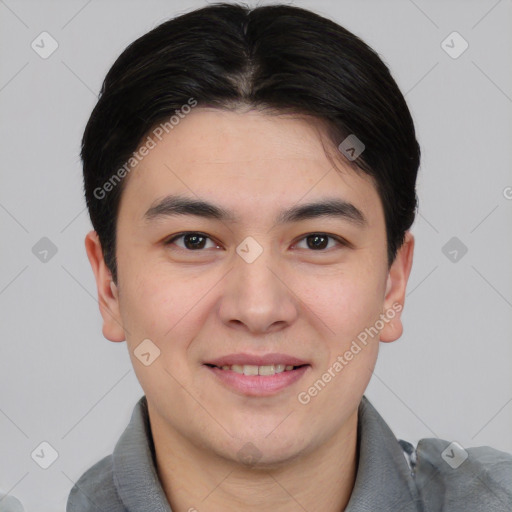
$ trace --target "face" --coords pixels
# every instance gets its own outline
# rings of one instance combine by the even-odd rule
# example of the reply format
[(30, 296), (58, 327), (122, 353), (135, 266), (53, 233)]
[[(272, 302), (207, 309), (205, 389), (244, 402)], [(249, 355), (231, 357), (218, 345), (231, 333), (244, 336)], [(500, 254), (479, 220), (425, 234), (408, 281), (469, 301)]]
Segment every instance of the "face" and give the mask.
[[(105, 336), (112, 341), (127, 341), (132, 363), (148, 401), (152, 423), (208, 453), (235, 461), (252, 449), (262, 465), (280, 463), (309, 452), (326, 443), (356, 418), (357, 408), (373, 371), (380, 341), (392, 341), (401, 335), (400, 313), (412, 259), (413, 238), (409, 235), (390, 269), (387, 263), (387, 247), (383, 208), (373, 183), (367, 175), (355, 172), (339, 154), (334, 167), (325, 150), (327, 143), (318, 124), (310, 119), (250, 112), (241, 113), (196, 108), (152, 148), (127, 178), (120, 205), (117, 228), (118, 286), (111, 284), (94, 231), (87, 236), (86, 248), (97, 279)], [(212, 207), (199, 208), (185, 204), (186, 200), (207, 202)], [(170, 196), (184, 200), (179, 208)]]

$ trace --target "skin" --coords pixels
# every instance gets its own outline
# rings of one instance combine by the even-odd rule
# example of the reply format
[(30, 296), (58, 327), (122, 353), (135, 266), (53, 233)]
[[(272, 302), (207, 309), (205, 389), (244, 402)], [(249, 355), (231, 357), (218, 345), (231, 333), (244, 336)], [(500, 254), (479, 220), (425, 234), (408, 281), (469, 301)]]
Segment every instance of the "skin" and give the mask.
[[(391, 267), (387, 265), (386, 235), (382, 205), (372, 180), (333, 150), (336, 169), (326, 154), (328, 143), (320, 124), (308, 118), (250, 112), (231, 112), (197, 107), (157, 144), (126, 178), (117, 225), (118, 284), (114, 284), (104, 261), (96, 232), (87, 233), (85, 245), (96, 279), (104, 336), (115, 343), (126, 340), (134, 369), (147, 398), (160, 480), (173, 511), (238, 511), (261, 510), (338, 512), (347, 506), (356, 476), (357, 408), (370, 379), (378, 353), (379, 341), (392, 342), (402, 335), (399, 311), (306, 406), (296, 398), (318, 380), (366, 327), (374, 326), (380, 315), (403, 301), (412, 262), (414, 239), (409, 232)], [(305, 359), (311, 366), (299, 381), (271, 396), (246, 396), (224, 387), (203, 362), (238, 351), (258, 355), (276, 351)], [(227, 222), (184, 215), (145, 221), (144, 214), (157, 200), (170, 193), (203, 199), (234, 211), (238, 221)], [(281, 225), (274, 222), (279, 210), (328, 197), (342, 198), (357, 207), (367, 219), (364, 226), (342, 218), (317, 218)], [(148, 337), (162, 351), (150, 366), (142, 365), (133, 352)], [(254, 262), (248, 263), (235, 252), (238, 245), (250, 235), (264, 250)], [(183, 237), (166, 246), (164, 242), (182, 231), (196, 231), (209, 236), (201, 249), (187, 248)], [(323, 249), (308, 246), (307, 234), (326, 233), (346, 239), (347, 246), (332, 239)], [(244, 466), (237, 453), (249, 442), (255, 446), (260, 460)]]

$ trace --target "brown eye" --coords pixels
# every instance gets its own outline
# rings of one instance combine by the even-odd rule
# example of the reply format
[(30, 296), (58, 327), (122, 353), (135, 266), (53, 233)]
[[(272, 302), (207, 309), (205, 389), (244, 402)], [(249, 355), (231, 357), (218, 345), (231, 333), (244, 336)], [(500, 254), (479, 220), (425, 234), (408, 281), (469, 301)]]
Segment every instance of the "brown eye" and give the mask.
[[(191, 232), (187, 233), (183, 233), (175, 236), (165, 242), (165, 245), (170, 245), (175, 243), (175, 241), (182, 239), (183, 241), (183, 245), (179, 244), (175, 244), (179, 247), (191, 251), (204, 249), (208, 240), (212, 240), (207, 236), (198, 232)], [(217, 245), (211, 242), (215, 248)]]
[(345, 245), (340, 238), (322, 233), (314, 233), (307, 235), (301, 239), (300, 244), (302, 241), (306, 241), (306, 248), (315, 251), (320, 252), (328, 248), (329, 244), (329, 240), (333, 240), (339, 245)]
[(308, 247), (312, 249), (325, 249), (327, 246), (329, 237), (322, 235), (314, 234), (316, 235), (311, 235), (306, 238)]

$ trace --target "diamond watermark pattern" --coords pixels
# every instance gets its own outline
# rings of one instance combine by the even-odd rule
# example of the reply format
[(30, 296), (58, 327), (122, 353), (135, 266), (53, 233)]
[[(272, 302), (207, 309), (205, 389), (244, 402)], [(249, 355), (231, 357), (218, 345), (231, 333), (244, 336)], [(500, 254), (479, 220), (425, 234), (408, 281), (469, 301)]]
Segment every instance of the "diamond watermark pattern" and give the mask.
[(47, 32), (43, 31), (31, 42), (31, 47), (42, 59), (46, 59), (50, 57), (57, 49), (59, 45), (57, 41)]
[(239, 255), (243, 259), (248, 263), (252, 263), (262, 254), (263, 250), (262, 246), (251, 236), (247, 237), (237, 246), (236, 251)]
[(32, 252), (42, 263), (46, 263), (51, 260), (57, 252), (57, 247), (50, 239), (46, 237), (42, 237), (32, 248)]
[(441, 43), (441, 48), (453, 59), (457, 59), (466, 51), (469, 46), (468, 42), (463, 38), (461, 34), (456, 31), (452, 31)]
[(149, 339), (145, 339), (134, 349), (134, 354), (141, 363), (146, 366), (150, 365), (159, 357), (161, 352), (157, 345)]
[(31, 457), (42, 469), (46, 469), (50, 467), (57, 459), (59, 455), (57, 451), (53, 447), (49, 442), (43, 441), (31, 452)]
[(468, 251), (467, 247), (460, 239), (456, 237), (452, 237), (442, 248), (442, 252), (448, 259), (454, 263), (458, 263), (465, 255)]
[(345, 157), (352, 161), (356, 160), (362, 153), (365, 149), (365, 146), (361, 140), (354, 134), (351, 134), (347, 137), (339, 144), (338, 149), (343, 153)]
[(453, 469), (457, 469), (468, 457), (468, 453), (458, 442), (453, 442), (440, 454), (444, 461), (449, 464)]
[(237, 453), (238, 459), (243, 463), (247, 465), (253, 465), (261, 459), (262, 455), (261, 451), (251, 442), (247, 442)]

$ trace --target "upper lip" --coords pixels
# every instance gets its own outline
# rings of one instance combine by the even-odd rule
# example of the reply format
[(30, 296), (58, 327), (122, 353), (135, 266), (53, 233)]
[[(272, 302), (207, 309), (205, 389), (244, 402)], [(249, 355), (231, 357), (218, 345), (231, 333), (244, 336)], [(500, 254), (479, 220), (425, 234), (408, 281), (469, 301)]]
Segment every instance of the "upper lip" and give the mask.
[(251, 365), (262, 366), (274, 364), (280, 364), (298, 366), (309, 364), (305, 361), (298, 358), (286, 354), (276, 353), (270, 353), (262, 355), (253, 355), (245, 353), (238, 353), (234, 354), (230, 354), (216, 359), (208, 360), (206, 364), (214, 365), (218, 367), (236, 365)]

